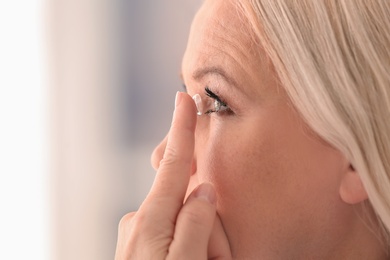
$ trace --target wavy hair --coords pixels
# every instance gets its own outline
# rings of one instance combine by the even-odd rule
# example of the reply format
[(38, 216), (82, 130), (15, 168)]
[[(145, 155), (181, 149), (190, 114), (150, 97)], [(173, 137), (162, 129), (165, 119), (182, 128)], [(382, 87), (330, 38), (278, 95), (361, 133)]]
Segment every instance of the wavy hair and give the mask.
[(380, 229), (380, 236), (385, 246), (389, 247), (390, 229), (390, 1), (384, 0), (369, 1), (363, 0), (350, 1), (346, 0), (238, 0), (238, 4), (253, 27), (255, 40), (264, 48), (292, 102), (308, 125), (323, 139), (341, 151), (351, 163), (361, 178), (369, 198), (368, 204), (375, 214), (375, 222)]

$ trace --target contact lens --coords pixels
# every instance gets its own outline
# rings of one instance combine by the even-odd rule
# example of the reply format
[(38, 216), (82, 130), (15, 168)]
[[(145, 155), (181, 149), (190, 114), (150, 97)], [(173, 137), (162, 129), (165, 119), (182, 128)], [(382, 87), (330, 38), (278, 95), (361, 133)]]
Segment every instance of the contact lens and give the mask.
[(201, 116), (201, 115), (213, 113), (222, 111), (223, 110), (227, 108), (226, 104), (219, 100), (212, 98), (210, 98), (202, 99), (200, 95), (196, 94), (192, 97), (196, 105), (197, 109), (197, 115)]
[(197, 115), (199, 115), (199, 116), (203, 114), (204, 113), (203, 109), (203, 105), (201, 96), (198, 94), (196, 94), (192, 97), (196, 105), (197, 109)]

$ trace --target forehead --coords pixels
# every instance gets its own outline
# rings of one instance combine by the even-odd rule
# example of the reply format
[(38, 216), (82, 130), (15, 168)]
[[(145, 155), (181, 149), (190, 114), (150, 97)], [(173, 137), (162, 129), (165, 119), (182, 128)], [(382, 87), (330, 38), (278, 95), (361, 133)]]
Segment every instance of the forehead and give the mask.
[(233, 49), (235, 52), (240, 51), (245, 58), (253, 48), (247, 49), (253, 45), (250, 35), (252, 35), (250, 28), (246, 19), (239, 10), (234, 2), (235, 0), (206, 0), (196, 15), (192, 24), (188, 47), (204, 52), (208, 49), (215, 51), (215, 49)]
[(198, 12), (194, 19), (193, 23), (193, 27), (200, 29), (205, 35), (212, 36), (235, 39), (234, 36), (242, 36), (249, 32), (249, 27), (247, 22), (245, 18), (238, 8), (238, 4), (231, 0), (205, 0), (201, 8)]
[[(253, 32), (246, 17), (243, 14), (235, 0), (206, 0), (195, 17), (192, 26), (186, 52), (184, 56), (182, 66), (183, 74), (195, 71), (201, 67), (221, 67), (230, 75), (234, 75), (239, 85), (246, 86), (251, 86), (258, 85), (259, 80), (264, 82), (266, 76), (269, 75), (269, 64), (265, 54), (260, 46), (254, 42)], [(254, 88), (245, 91), (251, 91), (253, 94)]]

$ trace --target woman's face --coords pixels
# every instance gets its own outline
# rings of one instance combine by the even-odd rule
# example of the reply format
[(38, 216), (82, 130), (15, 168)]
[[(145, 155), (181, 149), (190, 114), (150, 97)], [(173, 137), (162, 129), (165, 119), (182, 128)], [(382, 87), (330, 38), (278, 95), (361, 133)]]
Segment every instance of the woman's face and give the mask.
[[(318, 243), (331, 243), (334, 236), (348, 228), (347, 221), (353, 211), (343, 203), (339, 197), (339, 185), (342, 172), (349, 167), (348, 163), (340, 153), (322, 141), (309, 130), (290, 102), (283, 88), (279, 83), (266, 54), (252, 41), (250, 25), (234, 6), (233, 1), (221, 0), (206, 0), (194, 20), (182, 65), (182, 76), (190, 96), (199, 93), (203, 100), (210, 99), (205, 93), (206, 86), (227, 105), (221, 112), (198, 116), (193, 173), (187, 193), (200, 183), (208, 181), (214, 184), (218, 197), (217, 209), (230, 243), (234, 256), (242, 258), (257, 256), (267, 257), (286, 254), (292, 258), (297, 250), (318, 250)], [(153, 160), (156, 166), (161, 159), (165, 145), (164, 141), (155, 151)]]

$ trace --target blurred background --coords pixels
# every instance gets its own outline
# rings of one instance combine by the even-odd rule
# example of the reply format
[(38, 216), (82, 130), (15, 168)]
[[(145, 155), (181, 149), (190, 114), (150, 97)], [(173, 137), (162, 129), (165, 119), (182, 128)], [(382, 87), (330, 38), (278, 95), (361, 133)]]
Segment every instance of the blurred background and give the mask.
[(2, 123), (0, 145), (1, 203), (3, 209), (1, 219), (2, 241), (7, 241), (0, 250), (0, 259), (61, 259), (105, 260), (114, 258), (118, 223), (123, 214), (137, 209), (151, 186), (155, 173), (150, 164), (150, 154), (168, 131), (174, 106), (175, 91), (182, 90), (182, 84), (179, 76), (182, 56), (184, 52), (192, 19), (202, 0), (28, 0), (22, 1), (4, 1), (0, 3), (0, 25), (1, 31), (0, 60), (0, 110)]

